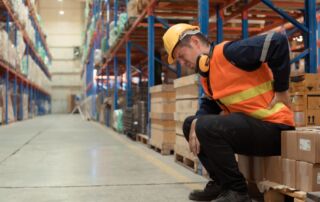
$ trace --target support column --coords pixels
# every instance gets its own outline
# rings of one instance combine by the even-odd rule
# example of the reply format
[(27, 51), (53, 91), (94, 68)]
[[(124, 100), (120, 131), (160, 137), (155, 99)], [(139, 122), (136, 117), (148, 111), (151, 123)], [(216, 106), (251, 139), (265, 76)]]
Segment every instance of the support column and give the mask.
[(307, 37), (306, 42), (307, 40), (307, 47), (305, 48), (309, 47), (309, 53), (306, 58), (306, 72), (312, 73), (316, 73), (317, 71), (317, 37), (316, 33), (317, 29), (316, 12), (316, 1), (312, 0), (305, 0), (305, 11), (306, 15), (305, 18), (306, 25), (308, 28), (309, 32), (307, 33)]
[(114, 106), (114, 110), (118, 109), (118, 59), (116, 55), (114, 58), (114, 100), (113, 104)]
[(126, 70), (127, 84), (126, 95), (126, 99), (127, 107), (132, 107), (132, 82), (131, 65), (131, 41), (128, 41), (126, 44)]
[[(248, 28), (248, 10), (246, 10), (242, 12), (242, 38), (244, 39), (249, 37)], [(246, 0), (246, 4), (247, 2), (247, 0)]]
[(151, 100), (150, 89), (153, 85), (154, 87), (154, 76), (155, 72), (154, 68), (154, 56), (155, 58), (154, 53), (155, 48), (154, 45), (155, 40), (154, 27), (154, 17), (153, 10), (149, 10), (148, 13), (148, 122), (147, 127), (148, 125), (147, 132), (150, 139), (151, 137), (151, 120), (149, 115), (151, 111)]
[(18, 110), (17, 103), (17, 77), (15, 74), (14, 78), (13, 91), (13, 108), (14, 116), (15, 120), (18, 120), (17, 113), (17, 108)]
[(217, 29), (217, 43), (221, 43), (223, 40), (223, 23), (222, 14), (222, 10), (220, 10), (220, 6), (218, 5), (217, 4), (216, 9), (217, 23), (216, 21)]
[(20, 120), (23, 120), (24, 112), (23, 113), (24, 105), (23, 107), (24, 101), (23, 103), (24, 99), (24, 95), (23, 97), (24, 93), (24, 90), (23, 81), (20, 81), (20, 108), (19, 112), (20, 112), (18, 116)]

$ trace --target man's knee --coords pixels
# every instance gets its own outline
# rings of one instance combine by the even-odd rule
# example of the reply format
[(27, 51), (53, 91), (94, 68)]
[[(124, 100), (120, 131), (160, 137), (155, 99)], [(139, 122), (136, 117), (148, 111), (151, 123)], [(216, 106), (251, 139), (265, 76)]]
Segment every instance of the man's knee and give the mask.
[(221, 131), (220, 117), (219, 115), (206, 115), (198, 118), (196, 123), (195, 130), (196, 133), (199, 140), (208, 135), (212, 137), (216, 135), (218, 135), (221, 133), (220, 129)]
[(189, 140), (189, 135), (191, 127), (192, 121), (197, 117), (195, 116), (190, 116), (186, 118), (183, 123), (183, 129), (182, 127), (184, 135), (187, 140)]

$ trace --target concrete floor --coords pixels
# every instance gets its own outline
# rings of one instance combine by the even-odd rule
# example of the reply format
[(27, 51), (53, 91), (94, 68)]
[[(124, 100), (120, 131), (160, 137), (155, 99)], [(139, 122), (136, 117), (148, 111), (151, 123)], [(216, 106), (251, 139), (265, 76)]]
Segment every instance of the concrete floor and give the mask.
[(174, 162), (173, 156), (162, 156), (143, 145), (132, 141), (99, 124), (82, 120), (78, 115), (51, 115), (13, 124), (6, 126), (0, 126), (0, 202), (58, 202), (62, 201), (71, 202), (121, 202), (125, 201), (140, 202), (187, 202), (190, 190), (203, 187), (208, 180), (193, 173)]

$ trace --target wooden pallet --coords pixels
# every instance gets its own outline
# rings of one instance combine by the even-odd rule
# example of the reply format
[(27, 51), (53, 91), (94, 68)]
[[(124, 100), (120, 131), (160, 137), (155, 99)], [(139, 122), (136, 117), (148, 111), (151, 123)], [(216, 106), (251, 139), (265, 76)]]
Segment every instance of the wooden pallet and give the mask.
[(136, 141), (141, 142), (143, 144), (148, 145), (149, 143), (149, 139), (147, 135), (141, 134), (137, 134), (136, 137)]
[(267, 202), (284, 202), (290, 200), (290, 201), (299, 202), (304, 202), (306, 199), (306, 192), (291, 189), (287, 188), (284, 186), (276, 183), (270, 182), (266, 181), (268, 182), (263, 182), (257, 183), (260, 185), (258, 186), (263, 186), (269, 189), (264, 194), (264, 201)]
[(174, 156), (175, 162), (176, 162), (181, 165), (185, 167), (193, 172), (198, 173), (198, 168), (199, 164), (198, 159), (193, 159), (193, 160), (180, 154), (176, 152), (175, 152)]
[(173, 146), (171, 145), (165, 145), (165, 144), (161, 146), (162, 148), (157, 147), (159, 146), (153, 145), (150, 144), (149, 147), (159, 153), (163, 155), (172, 155), (174, 153)]

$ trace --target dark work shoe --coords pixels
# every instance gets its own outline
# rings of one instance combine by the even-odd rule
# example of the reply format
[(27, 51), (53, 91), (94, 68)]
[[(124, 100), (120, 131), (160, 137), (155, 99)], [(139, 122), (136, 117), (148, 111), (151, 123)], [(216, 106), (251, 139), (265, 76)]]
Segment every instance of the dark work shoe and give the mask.
[(252, 201), (249, 196), (247, 192), (241, 193), (243, 192), (238, 192), (230, 190), (224, 192), (220, 195), (219, 195), (217, 199), (212, 201), (213, 202), (252, 202)]
[(209, 181), (206, 186), (203, 190), (195, 190), (190, 193), (189, 198), (190, 200), (199, 201), (210, 201), (216, 199), (222, 192), (222, 190), (220, 186), (214, 181)]

